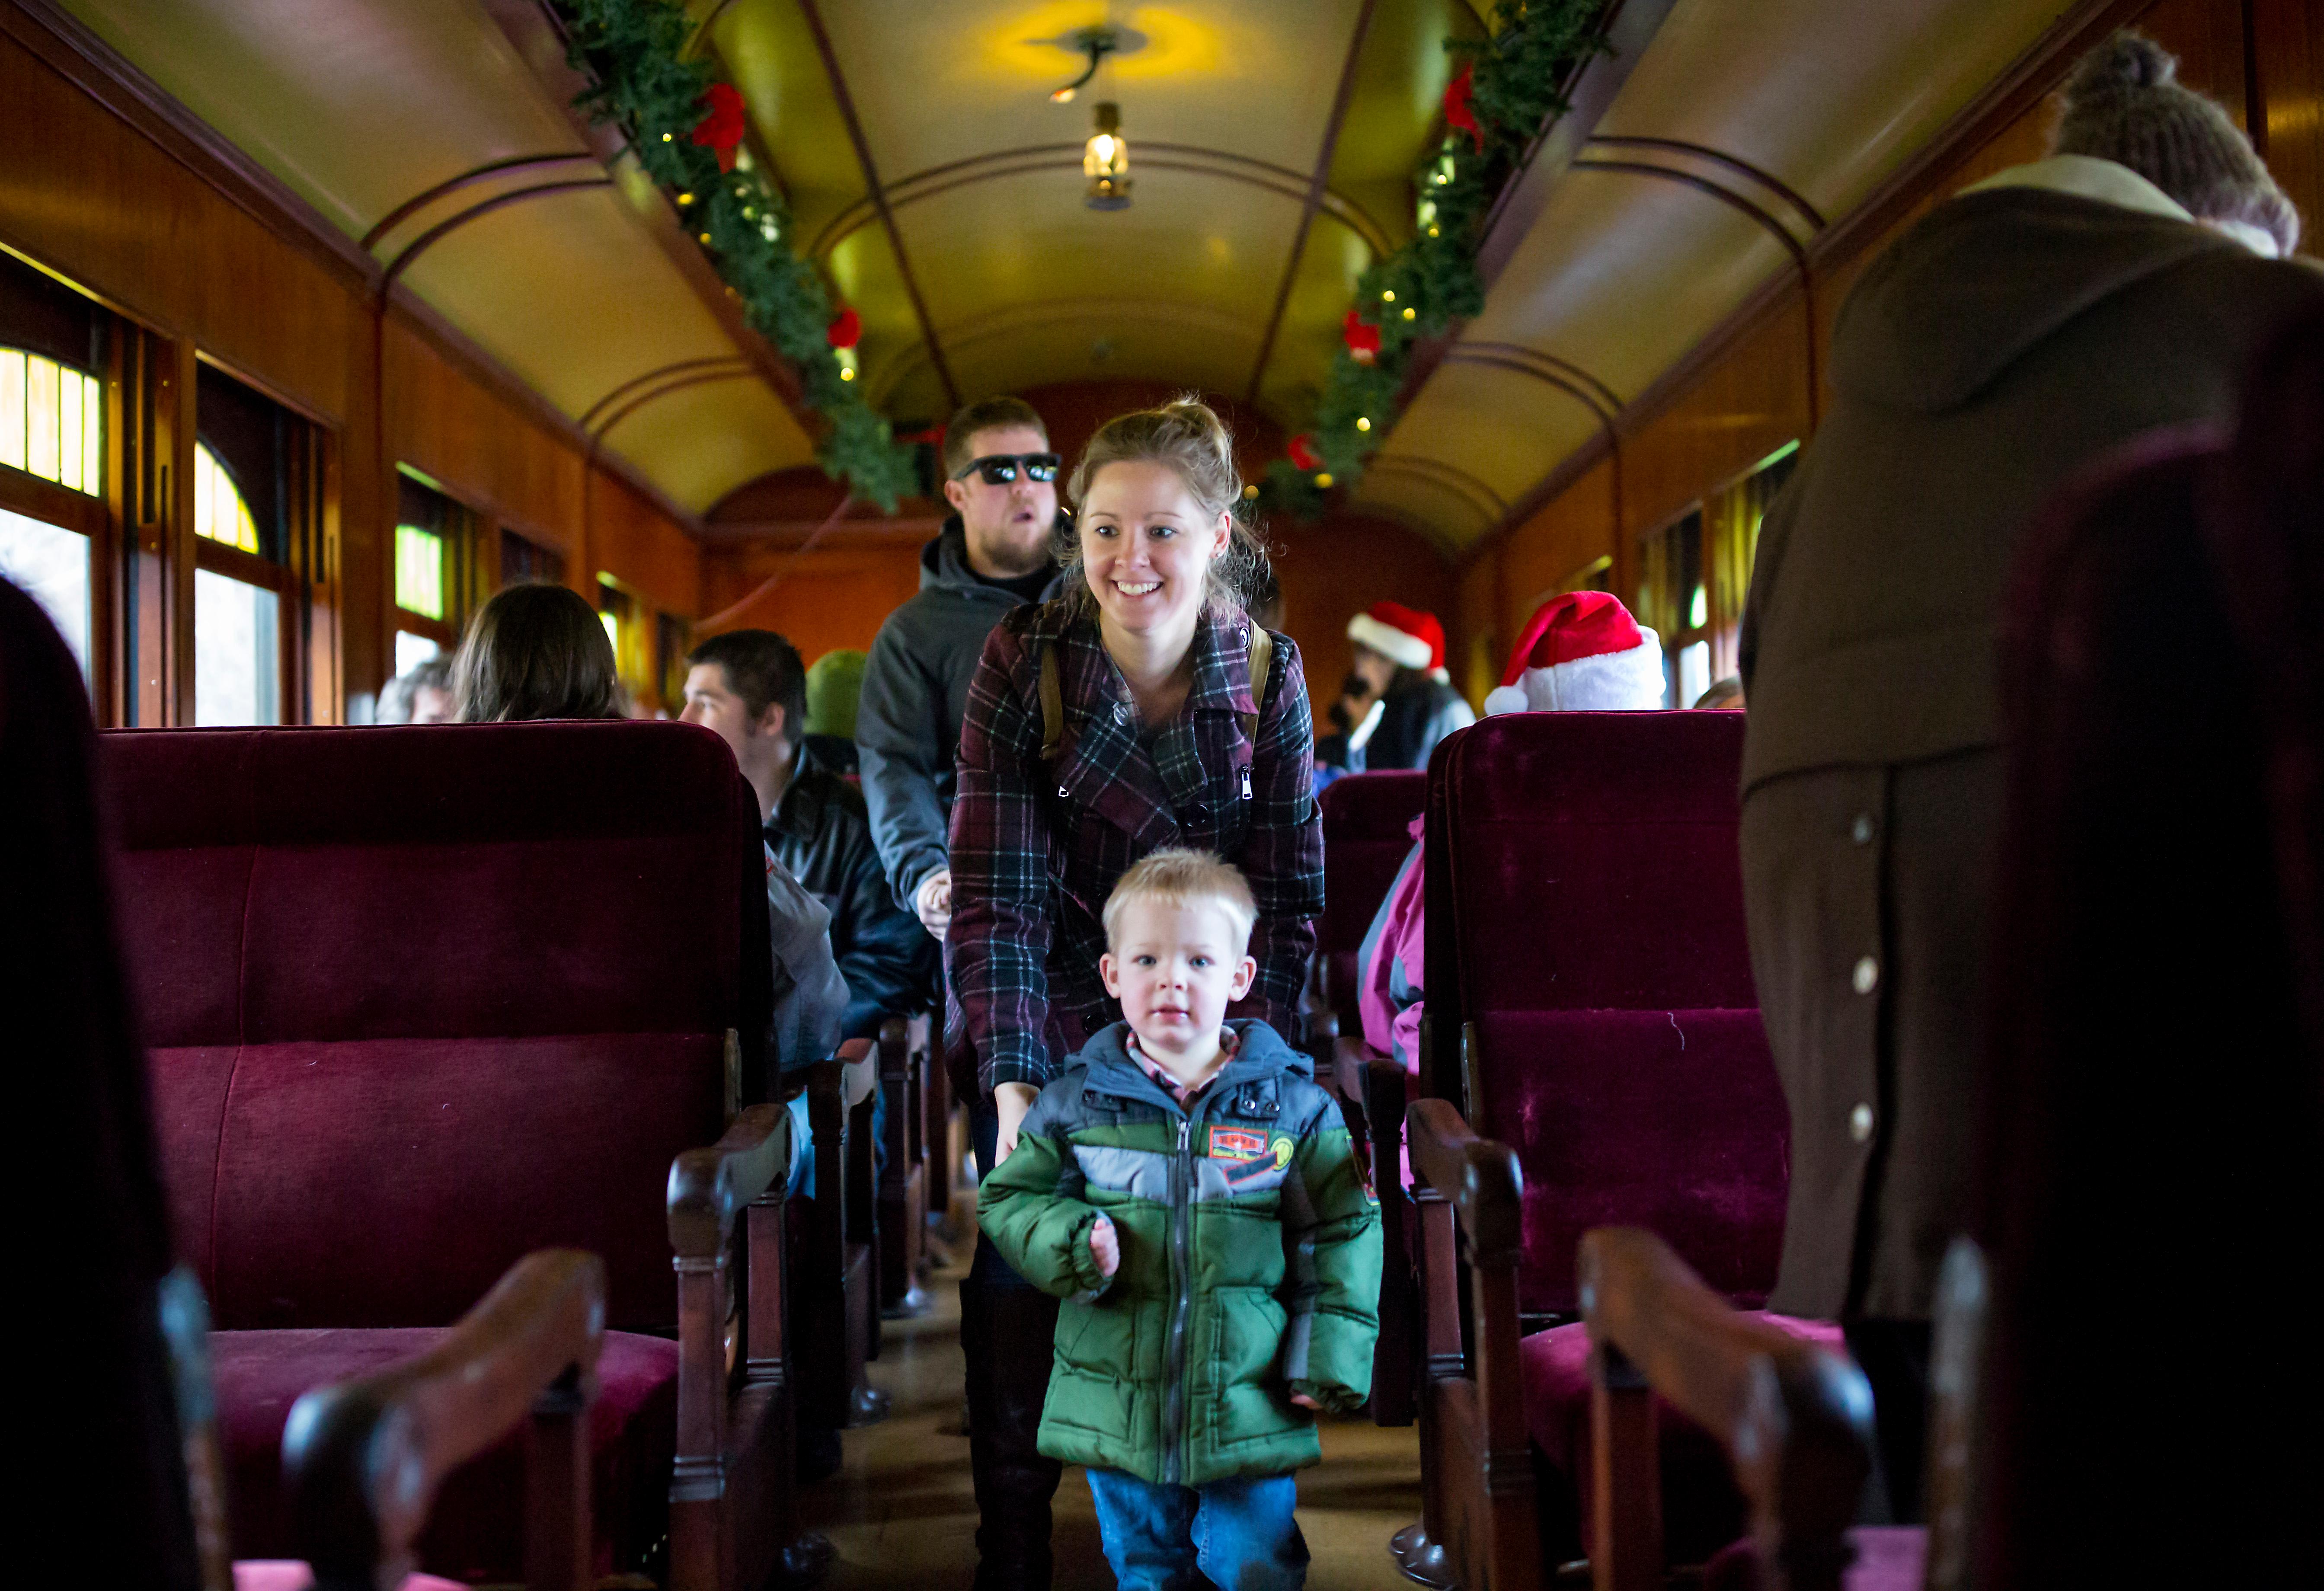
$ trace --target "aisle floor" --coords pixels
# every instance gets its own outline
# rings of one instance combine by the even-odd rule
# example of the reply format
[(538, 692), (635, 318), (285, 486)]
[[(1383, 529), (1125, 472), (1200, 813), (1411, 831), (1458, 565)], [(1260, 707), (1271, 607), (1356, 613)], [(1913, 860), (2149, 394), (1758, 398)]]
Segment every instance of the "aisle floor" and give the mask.
[[(843, 1469), (803, 1497), (807, 1523), (828, 1535), (835, 1548), (827, 1591), (965, 1591), (973, 1574), (976, 1517), (962, 1414), (964, 1361), (959, 1341), (957, 1287), (970, 1248), (959, 1244), (962, 1268), (936, 1272), (925, 1283), (932, 1308), (920, 1319), (886, 1322), (881, 1358), (872, 1366), (872, 1380), (893, 1400), (886, 1420), (844, 1434)], [(1416, 1430), (1379, 1428), (1360, 1418), (1327, 1422), (1323, 1434), (1323, 1463), (1299, 1475), (1299, 1519), (1313, 1558), (1308, 1584), (1318, 1591), (1412, 1591), (1386, 1551), (1390, 1535), (1419, 1516), (1419, 1463)], [(1056, 1504), (1056, 1591), (1106, 1591), (1115, 1584), (1102, 1552), (1086, 1483), (1079, 1468), (1067, 1468)]]

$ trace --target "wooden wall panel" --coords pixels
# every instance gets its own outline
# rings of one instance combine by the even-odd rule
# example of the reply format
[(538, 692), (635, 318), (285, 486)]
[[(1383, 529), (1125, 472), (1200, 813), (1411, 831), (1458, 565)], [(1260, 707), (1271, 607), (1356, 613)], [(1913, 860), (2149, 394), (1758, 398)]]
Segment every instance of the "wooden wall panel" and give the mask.
[(1611, 462), (1603, 459), (1498, 544), (1499, 566), (1494, 619), (1504, 663), (1507, 649), (1539, 602), (1567, 585), (1579, 572), (1602, 557), (1615, 556), (1618, 545), (1614, 519), (1614, 471)]
[[(1623, 418), (1624, 534), (1615, 548), (1626, 601), (1637, 538), (1661, 526), (1793, 438), (1806, 436), (1803, 310), (1796, 291), (1778, 283), (1761, 304), (1717, 333), (1665, 391)], [(2319, 85), (2324, 85), (2324, 25), (2309, 0), (2160, 0), (2135, 23), (2181, 58), (2180, 81), (2217, 98), (2264, 140), (2272, 170), (2300, 206), (2310, 228), (2302, 250), (2317, 253), (2324, 167), (2324, 120), (2319, 114)], [(1954, 152), (1929, 173), (1920, 198), (1840, 258), (1821, 260), (1813, 287), (1821, 401), (1830, 401), (1828, 352), (1838, 311), (1865, 269), (1930, 210), (1969, 185), (2006, 168), (2042, 157), (2060, 111), (2053, 93), (1977, 143)], [(1556, 495), (1471, 553), (1463, 571), (1489, 564), (1500, 572), (1503, 623), (1520, 621), (1533, 595), (1554, 586), (1583, 562), (1593, 529), (1602, 537), (1608, 516), (1607, 464), (1602, 461), (1563, 484)]]
[(826, 651), (842, 648), (868, 649), (885, 617), (918, 590), (920, 545), (900, 541), (814, 549), (803, 555), (762, 548), (711, 548), (706, 556), (703, 600), (706, 612), (722, 615), (779, 572), (779, 583), (716, 625), (719, 630), (750, 628), (772, 629), (790, 639), (809, 664)]
[(525, 535), (567, 552), (569, 568), (576, 564), (582, 475), (580, 459), (567, 441), (540, 429), (502, 395), (475, 382), (426, 335), (400, 314), (391, 314), (387, 325), (388, 426), (392, 456), (438, 480), (466, 504)]
[[(390, 668), (394, 465), (406, 461), (493, 519), (566, 551), (576, 586), (593, 590), (597, 570), (609, 572), (659, 609), (690, 618), (702, 612), (701, 549), (686, 524), (660, 501), (612, 473), (597, 474), (590, 502), (594, 546), (582, 547), (583, 447), (576, 432), (452, 334), (398, 308), (380, 328), (367, 266), (268, 179), (249, 179), (240, 156), (210, 150), (198, 124), (174, 122), (65, 41), (39, 16), (0, 0), (0, 104), (7, 107), (10, 145), (0, 169), (0, 240), (129, 317), (189, 346), (321, 424), (327, 432), (326, 521), (337, 530), (337, 685), (324, 707), (376, 691)], [(383, 447), (377, 402), (383, 347), (387, 418)]]
[(1352, 662), (1352, 648), (1345, 634), (1348, 619), (1374, 602), (1387, 598), (1434, 613), (1446, 627), (1448, 663), (1457, 673), (1463, 644), (1452, 569), (1432, 546), (1408, 529), (1387, 520), (1333, 515), (1314, 524), (1280, 527), (1274, 533), (1276, 566), (1284, 597), (1284, 630), (1299, 647), (1314, 706), (1320, 722)]
[(360, 282), (352, 271), (326, 264), (314, 251), (296, 246), (122, 121), (7, 31), (0, 30), (0, 102), (7, 106), (9, 152), (0, 165), (0, 238), (153, 328), (184, 337), (329, 425), (345, 424), (351, 407), (346, 354), (359, 317), (350, 299)]

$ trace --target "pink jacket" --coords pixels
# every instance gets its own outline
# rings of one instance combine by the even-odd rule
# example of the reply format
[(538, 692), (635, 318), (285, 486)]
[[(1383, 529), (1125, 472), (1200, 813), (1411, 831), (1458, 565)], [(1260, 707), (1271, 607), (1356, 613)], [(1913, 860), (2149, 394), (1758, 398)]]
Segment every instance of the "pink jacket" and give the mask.
[(1421, 839), (1425, 819), (1415, 817), (1408, 831), (1416, 841), (1365, 935), (1358, 956), (1359, 1005), (1365, 1042), (1375, 1050), (1397, 1061), (1408, 1073), (1417, 1074), (1420, 1024), (1424, 1009), (1425, 873)]

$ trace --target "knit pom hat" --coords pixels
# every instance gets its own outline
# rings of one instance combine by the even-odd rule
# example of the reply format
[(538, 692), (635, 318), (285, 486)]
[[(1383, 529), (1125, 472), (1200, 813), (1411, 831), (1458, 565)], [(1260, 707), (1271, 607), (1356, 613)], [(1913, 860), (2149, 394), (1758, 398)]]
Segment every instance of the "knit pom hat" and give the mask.
[(2065, 87), (2066, 108), (2056, 135), (2053, 153), (2087, 155), (2116, 162), (2144, 177), (2196, 218), (2231, 232), (2249, 245), (2280, 257), (2291, 255), (2301, 235), (2298, 212), (2273, 179), (2244, 133), (2217, 103), (2176, 83), (2177, 59), (2147, 37), (2127, 31), (2118, 32), (2080, 59)]
[(1654, 630), (1638, 625), (1618, 598), (1600, 591), (1578, 591), (1553, 597), (1536, 610), (1513, 651), (1501, 686), (1488, 694), (1483, 708), (1488, 716), (1512, 712), (1657, 710), (1664, 706), (1666, 688), (1662, 646)]
[(1441, 682), (1449, 682), (1443, 626), (1434, 614), (1389, 601), (1379, 601), (1351, 619), (1346, 631), (1349, 639), (1388, 658), (1403, 667), (1427, 672)]
[(805, 672), (806, 719), (803, 732), (853, 740), (859, 700), (867, 658), (864, 651), (842, 648), (825, 653)]

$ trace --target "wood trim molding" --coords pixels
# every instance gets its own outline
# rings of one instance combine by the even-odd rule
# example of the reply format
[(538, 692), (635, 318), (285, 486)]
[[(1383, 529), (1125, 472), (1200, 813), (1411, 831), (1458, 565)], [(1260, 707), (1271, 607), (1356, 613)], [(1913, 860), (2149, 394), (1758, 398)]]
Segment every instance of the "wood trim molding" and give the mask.
[(380, 274), (377, 263), (309, 202), (172, 97), (87, 25), (49, 0), (0, 0), (0, 28), (76, 86), (279, 237), (367, 290), (375, 288)]
[(0, 508), (94, 538), (103, 534), (109, 518), (106, 498), (88, 495), (11, 466), (0, 464)]
[(197, 535), (192, 541), (195, 568), (281, 593), (291, 591), (297, 583), (292, 569), (231, 545)]
[[(1858, 204), (1805, 244), (1805, 262), (1813, 277), (1822, 279), (1880, 241), (1913, 207), (1940, 188), (1953, 169), (2052, 92), (2073, 60), (2117, 28), (2130, 24), (2156, 0), (2081, 0)], [(1634, 437), (1686, 393), (1711, 367), (1800, 296), (1796, 271), (1777, 272), (1638, 394), (1615, 417), (1614, 434)], [(1571, 453), (1538, 483), (1518, 497), (1501, 523), (1462, 551), (1460, 568), (1484, 556), (1614, 452), (1603, 431)], [(1812, 299), (1803, 308), (1812, 320), (1818, 311)], [(1628, 538), (1628, 526), (1617, 526), (1617, 536)]]

